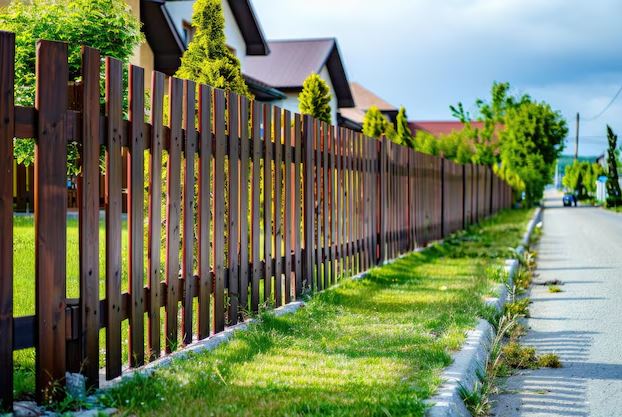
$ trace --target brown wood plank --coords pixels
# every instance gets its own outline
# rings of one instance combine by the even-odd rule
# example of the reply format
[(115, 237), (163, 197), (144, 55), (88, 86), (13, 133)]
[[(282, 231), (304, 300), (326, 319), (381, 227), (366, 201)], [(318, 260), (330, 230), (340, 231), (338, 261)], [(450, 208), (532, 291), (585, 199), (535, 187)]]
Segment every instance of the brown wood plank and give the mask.
[(252, 178), (251, 201), (252, 218), (251, 219), (251, 249), (252, 253), (251, 298), (251, 310), (257, 313), (259, 302), (259, 284), (261, 279), (260, 238), (261, 233), (260, 224), (261, 213), (260, 192), (261, 186), (260, 182), (261, 168), (261, 158), (262, 154), (261, 145), (261, 127), (263, 116), (263, 106), (255, 101), (252, 108)]
[(291, 301), (292, 295), (292, 245), (295, 245), (294, 237), (292, 232), (293, 228), (293, 218), (292, 214), (293, 201), (292, 184), (293, 178), (292, 173), (293, 169), (292, 162), (292, 136), (291, 113), (285, 109), (283, 118), (284, 140), (283, 140), (285, 149), (284, 156), (284, 217), (283, 226), (284, 248), (284, 263), (283, 267), (284, 285), (284, 303), (287, 304)]
[(161, 324), (160, 309), (160, 288), (161, 276), (160, 269), (161, 265), (160, 254), (162, 227), (162, 212), (161, 208), (162, 192), (161, 172), (162, 168), (162, 155), (164, 139), (163, 118), (164, 74), (153, 70), (151, 85), (151, 109), (150, 120), (152, 125), (149, 164), (149, 201), (148, 224), (148, 251), (147, 255), (149, 296), (148, 325), (148, 343), (149, 359), (153, 360), (160, 356), (160, 328)]
[(107, 120), (105, 193), (106, 197), (106, 291), (108, 324), (106, 330), (106, 379), (113, 379), (121, 374), (122, 361), (121, 354), (121, 319), (120, 315), (121, 303), (121, 225), (122, 203), (122, 166), (121, 143), (122, 117), (122, 62), (112, 58), (106, 58), (106, 104)]
[(342, 242), (341, 227), (343, 219), (341, 211), (342, 206), (341, 202), (342, 198), (342, 186), (341, 177), (342, 173), (341, 168), (341, 140), (343, 133), (343, 128), (337, 127), (335, 132), (333, 152), (334, 153), (335, 165), (334, 176), (335, 196), (334, 205), (335, 230), (334, 243), (336, 248), (335, 253), (335, 268), (336, 278), (338, 279), (343, 275), (342, 266)]
[(238, 320), (239, 300), (239, 184), (239, 167), (238, 163), (239, 145), (239, 96), (232, 92), (228, 92), (228, 122), (229, 134), (228, 173), (229, 177), (228, 186), (228, 211), (227, 215), (228, 225), (228, 249), (227, 253), (228, 273), (229, 324), (236, 324)]
[(323, 270), (323, 288), (329, 288), (331, 280), (330, 271), (330, 242), (329, 235), (330, 231), (329, 226), (329, 191), (330, 187), (329, 182), (329, 164), (330, 130), (328, 123), (322, 123), (322, 133), (323, 137), (322, 142), (322, 187), (323, 191), (322, 202), (323, 240), (322, 244), (323, 248), (324, 263)]
[(170, 353), (178, 347), (178, 317), (179, 303), (180, 237), (181, 198), (181, 163), (182, 141), (182, 117), (183, 89), (182, 80), (172, 77), (169, 80), (169, 114), (170, 144), (168, 150), (166, 206), (166, 256), (165, 269), (167, 288), (167, 299), (165, 311), (165, 353)]
[(0, 237), (0, 332), (1, 336), (0, 341), (0, 411), (12, 409), (13, 395), (13, 164), (13, 139), (15, 130), (14, 107), (14, 70), (15, 48), (15, 34), (7, 32), (0, 31), (0, 228), (1, 232)]
[(211, 306), (212, 280), (210, 262), (210, 234), (211, 212), (210, 201), (212, 146), (211, 105), (211, 88), (205, 85), (199, 85), (199, 105), (199, 148), (200, 154), (198, 184), (199, 191), (198, 196), (198, 241), (199, 293), (198, 302), (199, 308), (198, 315), (198, 329), (199, 339), (203, 339), (209, 336), (211, 320)]
[(264, 277), (264, 302), (270, 303), (272, 299), (272, 260), (274, 256), (273, 248), (272, 201), (273, 184), (272, 177), (273, 145), (272, 138), (272, 108), (269, 104), (264, 104), (264, 121), (263, 134), (265, 146), (264, 165), (264, 175), (263, 179), (264, 183), (263, 191), (264, 201), (264, 256), (265, 260)]
[(336, 144), (337, 132), (335, 127), (330, 126), (330, 146), (329, 150), (330, 158), (330, 179), (329, 183), (330, 199), (330, 247), (330, 263), (331, 283), (334, 284), (337, 282), (336, 269), (337, 263), (336, 258), (337, 246), (336, 229), (337, 225), (336, 220), (337, 216), (336, 203), (337, 198), (336, 193)]
[(274, 210), (273, 225), (274, 247), (274, 288), (275, 306), (278, 307), (282, 305), (283, 301), (282, 254), (282, 250), (283, 246), (282, 241), (283, 237), (282, 230), (282, 156), (282, 131), (281, 127), (282, 111), (279, 107), (274, 107), (274, 120), (273, 125), (275, 149), (274, 150)]
[(302, 164), (302, 133), (301, 116), (298, 114), (294, 114), (294, 144), (295, 148), (294, 157), (294, 244), (295, 264), (295, 295), (297, 299), (300, 296), (303, 288), (302, 261), (301, 253), (302, 239), (301, 227), (302, 215), (301, 208), (302, 188), (301, 168)]
[(129, 362), (132, 367), (142, 366), (144, 362), (144, 301), (143, 297), (144, 277), (144, 262), (143, 258), (144, 246), (144, 142), (144, 72), (142, 68), (131, 65), (129, 72), (129, 116), (131, 124), (130, 142), (127, 173), (128, 195), (128, 247), (129, 253), (128, 268), (129, 287), (131, 298), (129, 344)]
[(313, 245), (315, 240), (314, 237), (314, 168), (313, 164), (314, 156), (314, 152), (313, 119), (309, 116), (305, 115), (303, 118), (303, 132), (302, 137), (304, 149), (304, 203), (304, 241), (305, 257), (303, 287), (307, 289), (312, 287), (314, 267), (313, 263), (314, 253)]
[(239, 273), (240, 280), (239, 297), (241, 308), (247, 311), (249, 307), (248, 302), (249, 271), (249, 225), (248, 221), (249, 207), (249, 158), (250, 146), (249, 123), (249, 102), (247, 98), (243, 96), (240, 99), (240, 199), (240, 250)]
[(99, 140), (100, 118), (100, 53), (95, 48), (82, 47), (82, 81), (83, 85), (82, 104), (82, 147), (80, 156), (81, 162), (81, 175), (79, 179), (79, 225), (80, 269), (80, 308), (82, 317), (81, 338), (83, 353), (82, 372), (86, 376), (88, 387), (98, 388), (99, 380), (99, 266), (99, 216), (100, 200), (99, 180), (100, 174), (99, 165), (100, 147)]
[(315, 265), (316, 273), (313, 283), (313, 290), (321, 291), (324, 287), (323, 274), (323, 228), (322, 213), (323, 205), (322, 182), (322, 145), (323, 133), (320, 122), (314, 119), (314, 132), (315, 152), (315, 167), (316, 171), (315, 186), (315, 203), (316, 243)]
[(183, 126), (185, 130), (184, 155), (184, 163), (183, 170), (184, 174), (183, 191), (183, 229), (182, 252), (183, 258), (182, 274), (184, 285), (184, 297), (182, 315), (183, 344), (187, 345), (193, 342), (193, 305), (194, 283), (194, 248), (195, 244), (194, 229), (195, 216), (194, 211), (194, 182), (195, 176), (194, 172), (197, 134), (195, 124), (195, 115), (196, 101), (195, 97), (196, 85), (193, 81), (183, 80)]
[(225, 308), (224, 304), (225, 270), (225, 258), (224, 260), (225, 244), (224, 240), (225, 226), (224, 222), (225, 214), (225, 193), (224, 189), (226, 140), (225, 131), (225, 96), (222, 90), (214, 90), (214, 107), (215, 141), (214, 172), (214, 206), (213, 210), (214, 222), (213, 229), (214, 233), (213, 250), (214, 269), (215, 275), (214, 302), (214, 333), (224, 330), (225, 326)]

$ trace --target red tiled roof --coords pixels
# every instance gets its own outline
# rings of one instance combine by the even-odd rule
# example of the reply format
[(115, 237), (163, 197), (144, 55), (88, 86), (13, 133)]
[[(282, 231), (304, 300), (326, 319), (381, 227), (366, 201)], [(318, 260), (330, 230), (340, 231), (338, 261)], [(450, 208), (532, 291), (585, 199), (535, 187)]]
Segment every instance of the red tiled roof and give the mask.
[[(409, 121), (409, 127), (414, 135), (418, 131), (424, 131), (437, 136), (441, 134), (449, 134), (454, 131), (459, 131), (465, 128), (465, 124), (459, 121)], [(472, 128), (483, 129), (484, 125), (484, 122), (473, 121), (471, 124)]]

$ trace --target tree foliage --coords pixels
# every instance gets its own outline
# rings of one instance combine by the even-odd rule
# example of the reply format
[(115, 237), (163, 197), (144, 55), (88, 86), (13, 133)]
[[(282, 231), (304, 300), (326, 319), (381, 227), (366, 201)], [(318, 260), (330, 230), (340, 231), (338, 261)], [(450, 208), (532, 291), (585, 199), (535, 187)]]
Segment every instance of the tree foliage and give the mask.
[(415, 148), (415, 142), (414, 137), (412, 133), (408, 124), (408, 119), (405, 108), (401, 106), (396, 119), (396, 141), (400, 144), (411, 148)]
[(562, 184), (569, 190), (576, 193), (579, 199), (583, 199), (594, 196), (596, 192), (596, 185), (597, 179), (605, 173), (603, 168), (600, 164), (574, 160), (573, 164), (566, 166), (564, 176), (562, 179)]
[(233, 52), (227, 46), (224, 31), (225, 22), (221, 0), (197, 0), (193, 6), (192, 26), (195, 32), (193, 37), (182, 57), (180, 67), (177, 72), (176, 76), (215, 87), (228, 90), (250, 97), (251, 94), (241, 72), (240, 62)]
[(303, 88), (298, 98), (299, 102), (299, 109), (301, 113), (312, 116), (327, 123), (331, 123), (332, 116), (331, 115), (332, 110), (330, 104), (332, 97), (328, 84), (318, 74), (314, 73), (309, 75), (303, 84)]
[(523, 190), (528, 204), (532, 204), (541, 199), (545, 186), (550, 180), (552, 176), (555, 162), (563, 150), (564, 140), (568, 131), (565, 121), (559, 112), (553, 111), (548, 104), (529, 101), (508, 109), (503, 119), (505, 128), (500, 132), (500, 162), (506, 173), (510, 172), (517, 175), (524, 184)]
[(397, 142), (397, 137), (394, 126), (382, 113), (377, 106), (371, 106), (365, 114), (363, 125), (363, 133), (367, 136), (373, 138), (380, 138), (383, 134), (391, 141)]
[(475, 104), (477, 109), (477, 120), (484, 124), (480, 130), (472, 127), (470, 114), (466, 111), (462, 103), (450, 107), (451, 113), (465, 124), (463, 140), (471, 143), (473, 154), (471, 159), (473, 163), (494, 166), (496, 172), (518, 191), (524, 191), (529, 205), (535, 202), (541, 197), (545, 186), (550, 179), (555, 161), (563, 149), (563, 142), (568, 131), (566, 122), (558, 111), (554, 111), (547, 103), (534, 101), (528, 94), (512, 95), (510, 84), (494, 82), (492, 86), (490, 100), (478, 99)]
[(607, 126), (608, 149), (607, 156), (608, 169), (607, 176), (608, 177), (607, 184), (607, 205), (619, 206), (622, 201), (622, 193), (620, 187), (617, 166), (618, 153), (617, 142), (618, 137), (613, 131), (610, 126)]
[[(122, 0), (35, 0), (31, 1), (13, 0), (8, 7), (0, 10), (0, 30), (14, 32), (16, 40), (15, 61), (15, 101), (17, 105), (34, 106), (35, 86), (36, 41), (40, 39), (68, 42), (68, 60), (70, 80), (76, 80), (80, 77), (81, 59), (80, 45), (84, 45), (99, 49), (103, 56), (110, 56), (127, 63), (135, 48), (143, 40), (140, 28), (140, 21), (132, 15), (128, 5)], [(18, 163), (29, 165), (34, 161), (34, 140), (16, 140), (14, 153)], [(68, 149), (68, 165), (70, 173), (77, 171), (77, 152), (74, 146)]]

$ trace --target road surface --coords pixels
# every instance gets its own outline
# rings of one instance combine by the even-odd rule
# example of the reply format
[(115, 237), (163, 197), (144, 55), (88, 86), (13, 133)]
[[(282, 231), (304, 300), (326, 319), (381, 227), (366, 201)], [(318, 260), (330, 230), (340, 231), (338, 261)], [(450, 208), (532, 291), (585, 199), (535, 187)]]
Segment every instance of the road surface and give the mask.
[(521, 339), (523, 344), (534, 346), (540, 353), (553, 352), (559, 355), (563, 365), (562, 369), (544, 369), (522, 372), (509, 378), (503, 389), (510, 393), (498, 395), (492, 415), (503, 417), (569, 416), (622, 417), (622, 215), (592, 207), (563, 208), (560, 193), (546, 192), (542, 239), (538, 248), (538, 275), (534, 282), (542, 282), (557, 279), (562, 281), (562, 293), (549, 293), (546, 286), (534, 285), (531, 294), (530, 317), (528, 321), (529, 333)]

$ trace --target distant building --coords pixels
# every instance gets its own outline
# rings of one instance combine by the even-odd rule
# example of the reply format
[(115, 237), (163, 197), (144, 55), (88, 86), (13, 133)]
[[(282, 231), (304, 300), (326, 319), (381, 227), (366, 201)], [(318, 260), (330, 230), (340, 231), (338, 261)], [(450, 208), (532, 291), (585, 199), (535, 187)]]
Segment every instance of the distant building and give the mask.
[(395, 106), (389, 103), (358, 83), (352, 82), (350, 85), (354, 101), (354, 107), (341, 107), (339, 110), (340, 124), (347, 126), (355, 130), (362, 130), (365, 114), (372, 106), (376, 106), (392, 123), (395, 123), (399, 109)]

